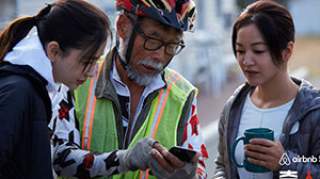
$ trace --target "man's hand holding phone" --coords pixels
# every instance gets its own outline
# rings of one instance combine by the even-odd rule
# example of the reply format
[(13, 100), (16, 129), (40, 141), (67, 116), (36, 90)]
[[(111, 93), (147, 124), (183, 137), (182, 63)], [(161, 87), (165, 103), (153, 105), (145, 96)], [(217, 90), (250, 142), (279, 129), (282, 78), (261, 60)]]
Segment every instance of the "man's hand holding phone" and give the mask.
[(201, 154), (195, 151), (176, 146), (171, 148), (172, 149), (168, 150), (164, 147), (159, 144), (160, 143), (155, 143), (151, 154), (154, 159), (151, 163), (152, 174), (159, 178), (172, 178), (177, 177), (192, 178), (195, 174), (197, 163)]
[(175, 146), (171, 148), (170, 147), (169, 152), (174, 155), (182, 161), (187, 162), (191, 162), (196, 163), (198, 160), (199, 156), (195, 156), (197, 155), (197, 152), (193, 150), (184, 148), (180, 146)]

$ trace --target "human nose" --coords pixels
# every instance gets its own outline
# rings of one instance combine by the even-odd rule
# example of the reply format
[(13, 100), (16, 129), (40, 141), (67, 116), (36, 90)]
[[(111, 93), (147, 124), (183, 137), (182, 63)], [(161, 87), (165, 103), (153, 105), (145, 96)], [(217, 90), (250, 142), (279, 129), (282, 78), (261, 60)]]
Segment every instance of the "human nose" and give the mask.
[(243, 64), (246, 65), (253, 65), (254, 63), (253, 57), (251, 53), (250, 52), (246, 52), (243, 57)]

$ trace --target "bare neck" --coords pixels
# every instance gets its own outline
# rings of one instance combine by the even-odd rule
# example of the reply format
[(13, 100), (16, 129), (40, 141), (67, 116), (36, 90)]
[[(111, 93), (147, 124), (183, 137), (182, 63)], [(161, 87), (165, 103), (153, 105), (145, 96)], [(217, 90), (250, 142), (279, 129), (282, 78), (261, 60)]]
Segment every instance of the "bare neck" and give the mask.
[(144, 89), (144, 86), (141, 86), (136, 83), (128, 78), (128, 74), (121, 64), (117, 56), (116, 62), (115, 64), (119, 74), (121, 81), (127, 85), (130, 93), (130, 109), (129, 114), (130, 112), (129, 119), (129, 120), (133, 118), (135, 115), (137, 108), (138, 105), (140, 101), (140, 99)]
[(251, 96), (253, 103), (257, 106), (261, 108), (269, 108), (278, 106), (286, 103), (293, 99), (297, 95), (299, 86), (292, 81), (287, 73), (281, 73), (277, 75), (273, 78), (273, 79), (266, 83), (262, 85), (257, 86), (254, 90)]

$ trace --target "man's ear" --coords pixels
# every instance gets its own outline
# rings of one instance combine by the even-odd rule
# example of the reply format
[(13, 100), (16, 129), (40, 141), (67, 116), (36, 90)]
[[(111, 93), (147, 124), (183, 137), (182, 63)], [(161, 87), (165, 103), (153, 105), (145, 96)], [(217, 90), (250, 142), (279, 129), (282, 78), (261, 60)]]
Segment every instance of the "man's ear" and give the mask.
[(294, 44), (295, 43), (291, 41), (289, 42), (288, 43), (287, 48), (282, 51), (282, 59), (285, 61), (283, 62), (288, 62), (293, 53)]
[(120, 38), (125, 39), (126, 39), (129, 34), (129, 31), (130, 33), (132, 27), (131, 24), (130, 20), (126, 15), (122, 14), (120, 15), (119, 15), (117, 20), (116, 22), (117, 34), (118, 34)]
[(46, 51), (47, 55), (51, 62), (54, 62), (61, 54), (61, 50), (58, 42), (54, 41), (49, 41), (51, 42), (47, 43), (46, 47)]

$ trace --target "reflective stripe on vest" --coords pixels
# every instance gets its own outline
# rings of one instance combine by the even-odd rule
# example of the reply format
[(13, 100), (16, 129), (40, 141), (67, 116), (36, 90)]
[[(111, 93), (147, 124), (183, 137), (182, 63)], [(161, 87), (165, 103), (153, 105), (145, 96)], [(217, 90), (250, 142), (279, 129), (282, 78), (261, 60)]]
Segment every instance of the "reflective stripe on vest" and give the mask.
[(172, 77), (172, 84), (170, 84), (167, 88), (167, 90), (161, 89), (159, 93), (159, 97), (158, 102), (156, 106), (157, 106), (157, 108), (156, 112), (152, 114), (152, 118), (156, 119), (153, 121), (152, 128), (151, 126), (153, 132), (149, 137), (155, 138), (155, 133), (156, 135), (159, 125), (160, 121), (164, 111), (164, 108), (167, 102), (169, 94), (173, 84), (180, 78), (177, 74), (174, 74)]
[[(153, 112), (152, 117), (154, 120), (152, 124), (151, 131), (152, 133), (148, 136), (154, 139), (155, 137), (156, 132), (157, 134), (158, 129), (164, 109), (165, 106), (171, 89), (173, 84), (178, 80), (179, 80), (180, 76), (179, 76), (175, 73), (172, 77), (171, 75), (172, 81), (172, 82), (167, 88), (167, 90), (161, 89), (159, 93), (159, 96), (157, 104), (157, 108), (156, 112)], [(148, 179), (149, 177), (149, 169), (148, 169), (145, 171), (140, 170), (140, 174), (139, 178), (142, 179)]]
[(95, 91), (95, 87), (104, 62), (102, 62), (102, 63), (98, 68), (98, 72), (96, 76), (90, 80), (89, 92), (88, 92), (86, 109), (84, 115), (84, 124), (82, 130), (82, 149), (90, 150), (91, 141), (92, 135), (92, 131), (95, 108), (96, 102)]

